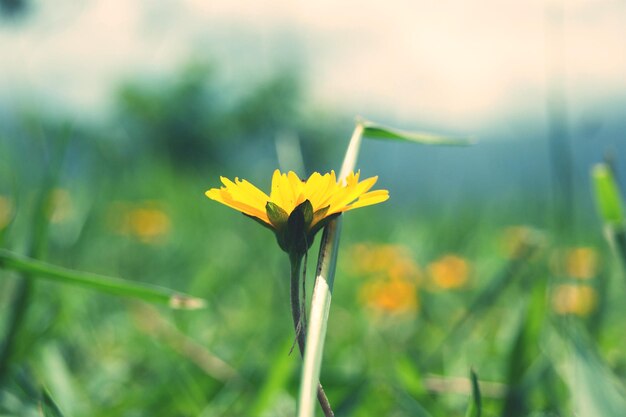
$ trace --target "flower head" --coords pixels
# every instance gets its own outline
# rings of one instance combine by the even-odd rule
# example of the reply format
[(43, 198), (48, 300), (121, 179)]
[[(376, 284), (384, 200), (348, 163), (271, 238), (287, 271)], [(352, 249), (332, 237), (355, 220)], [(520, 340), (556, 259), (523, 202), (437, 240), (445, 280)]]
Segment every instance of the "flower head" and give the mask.
[(247, 181), (236, 178), (234, 182), (221, 176), (223, 187), (207, 190), (206, 196), (253, 218), (274, 231), (281, 248), (291, 254), (301, 254), (309, 248), (316, 233), (330, 220), (345, 211), (379, 203), (388, 199), (388, 190), (369, 191), (376, 182), (378, 177), (372, 177), (359, 182), (360, 172), (350, 173), (344, 181), (338, 183), (334, 171), (322, 175), (315, 172), (304, 182), (292, 171), (285, 174), (275, 169), (272, 179), (270, 196)]
[(555, 287), (552, 294), (552, 306), (554, 311), (560, 315), (577, 315), (582, 317), (587, 316), (593, 312), (597, 306), (598, 302), (598, 295), (593, 287), (586, 285), (561, 284)]
[(466, 284), (468, 280), (470, 269), (468, 262), (463, 258), (452, 254), (448, 254), (429, 264), (428, 266), (428, 270), (434, 284), (441, 289), (455, 289), (460, 288)]
[(163, 210), (158, 202), (150, 201), (146, 201), (141, 203), (115, 202), (109, 207), (109, 222), (114, 231), (121, 235), (131, 236), (139, 240), (144, 243), (150, 244), (162, 242), (170, 231), (171, 227), (171, 220), (167, 213)]
[(391, 315), (399, 315), (416, 312), (419, 302), (416, 283), (403, 279), (384, 279), (369, 282), (362, 287), (359, 294), (362, 302), (369, 308), (375, 312)]

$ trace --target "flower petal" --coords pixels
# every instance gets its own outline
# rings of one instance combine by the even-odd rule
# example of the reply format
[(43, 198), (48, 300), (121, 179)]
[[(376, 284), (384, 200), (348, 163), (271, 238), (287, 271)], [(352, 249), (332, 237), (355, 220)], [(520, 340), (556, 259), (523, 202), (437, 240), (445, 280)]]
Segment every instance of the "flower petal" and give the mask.
[(280, 171), (277, 169), (273, 172), (271, 187), (270, 200), (275, 204), (284, 209), (285, 205), (280, 191), (281, 175)]
[(270, 223), (266, 213), (256, 208), (238, 200), (234, 199), (227, 188), (223, 187), (219, 189), (214, 188), (207, 191), (205, 195), (212, 200), (217, 201), (229, 207), (242, 212), (245, 214), (258, 218), (268, 224)]
[(348, 211), (353, 209), (367, 206), (380, 203), (386, 201), (389, 197), (388, 190), (377, 190), (367, 193), (363, 194), (357, 201), (352, 204), (348, 206), (342, 211)]
[(335, 197), (330, 202), (331, 206), (328, 213), (330, 214), (345, 211), (348, 205), (356, 200), (370, 190), (376, 182), (378, 178), (377, 176), (369, 178), (359, 183), (354, 182), (358, 177), (358, 173), (357, 175), (352, 177), (353, 178), (348, 177), (348, 184), (345, 188), (343, 194), (337, 193)]

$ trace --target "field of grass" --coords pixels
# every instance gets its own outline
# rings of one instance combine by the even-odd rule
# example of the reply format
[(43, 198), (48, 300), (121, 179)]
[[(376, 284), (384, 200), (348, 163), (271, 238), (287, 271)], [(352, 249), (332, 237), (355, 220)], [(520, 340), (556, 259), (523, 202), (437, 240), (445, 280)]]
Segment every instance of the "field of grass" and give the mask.
[[(86, 138), (79, 129), (7, 134), (0, 144), (0, 247), (62, 267), (166, 287), (207, 300), (205, 309), (180, 310), (44, 279), (6, 267), (0, 270), (0, 333), (3, 341), (0, 368), (0, 416), (294, 416), (302, 363), (294, 343), (289, 303), (289, 261), (270, 232), (242, 215), (205, 198), (204, 191), (219, 185), (219, 175), (246, 177), (267, 191), (271, 174), (271, 157), (259, 162), (250, 156), (270, 145), (243, 141), (196, 152), (214, 152), (209, 163), (156, 140), (154, 147)], [(625, 409), (626, 354), (623, 328), (625, 283), (622, 267), (604, 238), (600, 220), (577, 225), (576, 230), (555, 228), (550, 203), (540, 202), (545, 212), (500, 203), (496, 195), (486, 204), (471, 202), (426, 209), (394, 203), (393, 190), (389, 202), (345, 213), (321, 379), (337, 416), (478, 416), (470, 378), (472, 368), (479, 380), (481, 416), (622, 416)], [(304, 159), (319, 167), (333, 147), (305, 146)], [(308, 256), (307, 294), (311, 296), (319, 235)], [(273, 125), (257, 127), (251, 110), (244, 120), (261, 132), (271, 131)], [(143, 138), (156, 132), (144, 130), (152, 119), (133, 125)]]

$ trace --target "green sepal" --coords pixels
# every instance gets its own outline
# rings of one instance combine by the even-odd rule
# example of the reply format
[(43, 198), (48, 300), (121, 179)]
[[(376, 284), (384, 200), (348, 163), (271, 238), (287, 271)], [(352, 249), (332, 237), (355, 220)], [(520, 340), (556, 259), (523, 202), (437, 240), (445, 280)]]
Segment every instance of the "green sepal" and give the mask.
[(314, 216), (313, 208), (312, 205), (308, 199), (295, 208), (297, 210), (301, 208), (303, 213), (305, 223), (307, 226), (307, 230), (313, 220)]
[(243, 213), (248, 217), (274, 232), (279, 247), (293, 257), (301, 257), (312, 246), (316, 234), (332, 220), (339, 216), (342, 213), (336, 213), (329, 216), (325, 217), (328, 211), (330, 206), (323, 207), (314, 212), (312, 205), (309, 200), (306, 200), (299, 205), (289, 214), (279, 206), (271, 202), (266, 202), (266, 212), (271, 225), (256, 217)]
[(316, 224), (322, 220), (324, 218), (330, 207), (330, 205), (327, 206), (319, 209), (313, 213), (312, 220), (311, 224)]
[(302, 255), (307, 251), (310, 246), (308, 239), (308, 230), (312, 220), (313, 220), (313, 211), (312, 206), (309, 200), (306, 200), (296, 207), (294, 209), (288, 217), (286, 230), (285, 241), (288, 251), (292, 255)]
[(269, 220), (276, 229), (279, 230), (283, 229), (288, 220), (289, 216), (287, 212), (277, 205), (269, 201), (266, 204), (266, 212)]
[(277, 205), (269, 201), (266, 204), (266, 212), (269, 220), (274, 227), (273, 229), (275, 233), (278, 245), (284, 251), (289, 252), (289, 246), (287, 242), (287, 232), (288, 228), (287, 225), (289, 216), (287, 212)]

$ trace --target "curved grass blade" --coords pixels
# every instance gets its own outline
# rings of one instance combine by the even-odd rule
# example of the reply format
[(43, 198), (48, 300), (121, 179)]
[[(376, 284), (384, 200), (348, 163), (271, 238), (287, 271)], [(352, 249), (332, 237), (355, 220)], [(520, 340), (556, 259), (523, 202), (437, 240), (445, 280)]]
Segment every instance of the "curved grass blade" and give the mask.
[(54, 401), (49, 394), (47, 390), (42, 389), (40, 405), (40, 410), (43, 417), (63, 417), (63, 413), (62, 413), (57, 405)]
[(5, 268), (25, 273), (28, 278), (39, 277), (61, 283), (75, 285), (114, 295), (137, 298), (149, 302), (168, 305), (172, 308), (179, 309), (199, 309), (205, 306), (205, 300), (176, 292), (169, 289), (149, 284), (141, 283), (85, 272), (79, 272), (50, 264), (4, 250), (0, 250), (0, 268)]
[(374, 139), (404, 141), (427, 145), (442, 145), (463, 146), (470, 145), (474, 142), (471, 138), (463, 137), (454, 137), (442, 136), (429, 133), (408, 131), (394, 128), (375, 123), (370, 121), (361, 119), (356, 122), (363, 127), (363, 137)]
[(470, 371), (470, 378), (472, 389), (472, 400), (469, 405), (466, 412), (465, 417), (480, 417), (482, 413), (482, 405), (481, 394), (479, 386), (478, 379), (476, 372), (472, 368)]
[(555, 337), (548, 346), (551, 354), (558, 364), (557, 370), (561, 375), (571, 394), (572, 407), (580, 417), (622, 417), (626, 408), (626, 388), (610, 367), (597, 351), (597, 347), (585, 334), (580, 328), (574, 327), (566, 331), (562, 329), (555, 332)]
[[(324, 230), (321, 242), (314, 288), (311, 304), (309, 325), (307, 333), (303, 368), (301, 379), (298, 406), (298, 417), (312, 417), (314, 413), (317, 387), (319, 381), (327, 324), (332, 296), (339, 241), (341, 221), (341, 215), (328, 223)], [(363, 138), (386, 139), (405, 141), (421, 144), (438, 145), (469, 145), (471, 140), (464, 138), (454, 138), (404, 131), (383, 126), (363, 119), (358, 119), (343, 160), (339, 176), (339, 181), (343, 181), (347, 176), (349, 172), (354, 170), (360, 147)]]

